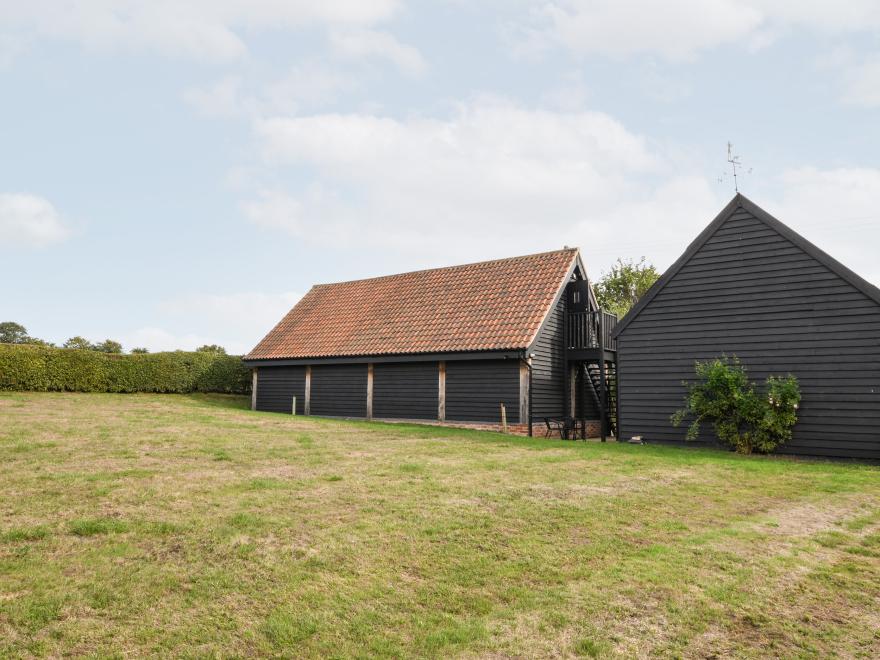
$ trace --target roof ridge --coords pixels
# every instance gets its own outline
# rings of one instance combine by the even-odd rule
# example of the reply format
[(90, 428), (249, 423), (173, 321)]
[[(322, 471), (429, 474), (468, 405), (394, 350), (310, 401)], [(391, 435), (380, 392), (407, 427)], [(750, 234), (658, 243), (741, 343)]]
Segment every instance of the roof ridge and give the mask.
[(313, 284), (311, 288), (327, 287), (353, 283), (373, 281), (436, 271), (441, 271), (472, 267), (472, 266), (493, 264), (503, 262), (509, 262), (524, 259), (528, 259), (541, 256), (559, 254), (569, 252), (574, 253), (579, 252), (579, 247), (565, 247), (560, 249), (509, 257), (444, 266), (435, 267), (405, 271), (398, 273), (346, 280), (335, 282), (329, 282)]

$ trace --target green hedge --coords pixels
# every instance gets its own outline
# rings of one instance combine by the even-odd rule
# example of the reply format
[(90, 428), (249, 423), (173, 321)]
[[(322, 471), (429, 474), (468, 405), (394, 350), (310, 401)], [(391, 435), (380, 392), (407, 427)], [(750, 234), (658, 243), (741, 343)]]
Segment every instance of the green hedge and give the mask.
[(87, 350), (52, 348), (33, 345), (0, 344), (0, 391), (148, 392), (171, 393), (205, 392), (246, 393), (250, 391), (250, 370), (244, 367), (239, 357), (210, 353), (181, 351), (147, 354), (117, 355)]

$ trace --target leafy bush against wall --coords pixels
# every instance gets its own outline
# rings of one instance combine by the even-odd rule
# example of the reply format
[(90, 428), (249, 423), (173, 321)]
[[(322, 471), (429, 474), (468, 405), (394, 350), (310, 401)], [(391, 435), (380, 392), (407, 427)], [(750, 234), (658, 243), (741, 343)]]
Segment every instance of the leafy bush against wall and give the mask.
[(173, 352), (125, 355), (104, 353), (88, 350), (53, 348), (30, 345), (0, 344), (0, 390), (33, 391), (132, 392), (180, 393), (199, 392), (246, 393), (250, 391), (250, 371), (243, 366), (239, 357), (210, 352)]
[(671, 421), (676, 428), (687, 418), (693, 417), (686, 436), (689, 441), (698, 437), (701, 421), (712, 421), (718, 438), (741, 453), (771, 452), (780, 444), (791, 439), (801, 395), (797, 378), (790, 374), (785, 377), (770, 376), (766, 381), (763, 394), (749, 379), (745, 368), (736, 357), (723, 356), (710, 361), (696, 363), (695, 370), (698, 382), (684, 383), (688, 389), (684, 408), (673, 414)]

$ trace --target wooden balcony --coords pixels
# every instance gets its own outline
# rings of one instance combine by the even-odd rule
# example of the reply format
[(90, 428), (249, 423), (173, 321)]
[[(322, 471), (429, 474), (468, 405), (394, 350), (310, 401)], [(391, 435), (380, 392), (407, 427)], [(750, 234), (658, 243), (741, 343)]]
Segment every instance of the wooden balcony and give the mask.
[(616, 314), (601, 311), (570, 312), (566, 314), (565, 337), (566, 349), (570, 359), (585, 359), (600, 355), (604, 352), (616, 352), (616, 341), (611, 336), (618, 321)]

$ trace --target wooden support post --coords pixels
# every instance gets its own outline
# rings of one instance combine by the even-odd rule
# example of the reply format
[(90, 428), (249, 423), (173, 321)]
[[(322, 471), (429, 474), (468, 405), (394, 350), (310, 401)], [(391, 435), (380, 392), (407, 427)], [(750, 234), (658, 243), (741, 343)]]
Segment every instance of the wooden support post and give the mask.
[(568, 382), (569, 386), (568, 409), (569, 413), (568, 416), (573, 418), (577, 416), (577, 372), (578, 368), (575, 366), (569, 366), (569, 375)]
[(529, 417), (529, 398), (531, 394), (529, 390), (529, 366), (525, 359), (520, 362), (520, 387), (519, 410), (519, 424), (526, 424), (530, 422)]
[(508, 431), (507, 419), (506, 410), (504, 403), (500, 403), (500, 407), (501, 425), (502, 433), (507, 433)]
[(606, 428), (607, 422), (607, 388), (605, 362), (605, 333), (604, 314), (600, 312), (600, 316), (599, 335), (600, 335), (599, 348), (600, 357), (599, 362), (599, 369), (600, 389), (599, 393), (600, 411), (600, 433), (601, 441), (605, 443), (607, 436), (607, 432)]
[[(563, 297), (564, 301), (563, 322), (563, 357), (564, 371), (570, 368), (568, 353), (570, 340), (570, 307), (568, 301), (568, 292), (566, 286), (566, 291)], [(564, 386), (563, 407), (563, 417), (568, 418), (571, 414), (572, 410), (570, 406), (571, 396), (570, 380), (564, 372), (563, 382)]]
[(305, 415), (310, 415), (311, 382), (312, 368), (311, 366), (306, 366), (304, 401), (303, 410)]
[(366, 412), (366, 416), (368, 420), (372, 420), (373, 416), (373, 400), (374, 378), (374, 363), (368, 363), (367, 380), (367, 389)]
[(251, 406), (251, 410), (256, 410), (257, 400), (258, 374), (258, 368), (254, 367), (252, 370), (252, 385)]
[(439, 362), (438, 374), (438, 421), (445, 421), (446, 417), (446, 362), (444, 361)]
[(601, 441), (605, 442), (607, 438), (607, 399), (608, 401), (605, 362), (604, 357), (599, 361), (599, 367), (600, 389), (599, 395), (600, 407), (600, 433)]

